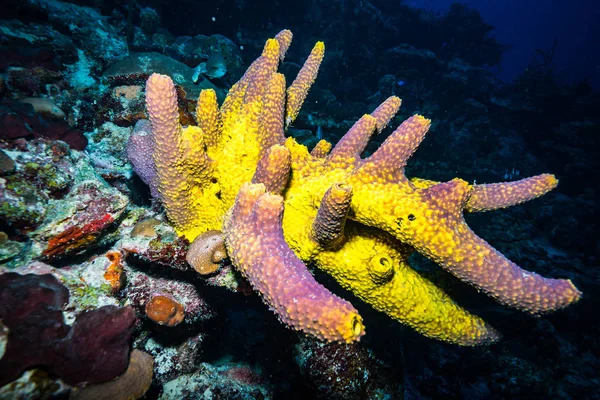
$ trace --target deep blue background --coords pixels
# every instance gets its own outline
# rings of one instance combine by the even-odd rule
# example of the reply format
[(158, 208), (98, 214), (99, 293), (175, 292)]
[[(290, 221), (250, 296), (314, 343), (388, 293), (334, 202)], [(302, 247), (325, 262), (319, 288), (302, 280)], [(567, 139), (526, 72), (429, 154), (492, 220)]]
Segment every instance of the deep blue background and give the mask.
[[(573, 83), (587, 77), (596, 90), (600, 89), (600, 1), (581, 0), (462, 0), (460, 2), (478, 10), (485, 22), (497, 27), (492, 33), (502, 44), (509, 44), (514, 47), (506, 51), (499, 77), (505, 80), (511, 80), (526, 69), (530, 63), (537, 49), (547, 50), (551, 48), (556, 38), (557, 44), (554, 60), (556, 65), (557, 76), (565, 83)], [(447, 10), (454, 0), (407, 0), (402, 3), (414, 7), (443, 11)]]

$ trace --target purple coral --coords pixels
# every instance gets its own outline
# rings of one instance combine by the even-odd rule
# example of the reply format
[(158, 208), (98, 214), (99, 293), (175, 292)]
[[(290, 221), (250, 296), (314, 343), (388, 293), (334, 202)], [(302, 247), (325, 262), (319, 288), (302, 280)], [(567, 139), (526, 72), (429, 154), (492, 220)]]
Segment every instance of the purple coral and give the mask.
[(125, 372), (129, 362), (129, 341), (135, 321), (135, 315), (133, 309), (129, 307), (121, 308), (113, 306), (107, 306), (79, 315), (72, 327), (65, 323), (62, 312), (63, 307), (68, 303), (69, 295), (68, 291), (53, 275), (22, 275), (15, 273), (0, 274), (0, 320), (9, 329), (8, 340), (4, 354), (0, 361), (0, 386), (17, 379), (23, 371), (34, 366), (43, 366), (69, 384), (96, 383), (107, 381)]

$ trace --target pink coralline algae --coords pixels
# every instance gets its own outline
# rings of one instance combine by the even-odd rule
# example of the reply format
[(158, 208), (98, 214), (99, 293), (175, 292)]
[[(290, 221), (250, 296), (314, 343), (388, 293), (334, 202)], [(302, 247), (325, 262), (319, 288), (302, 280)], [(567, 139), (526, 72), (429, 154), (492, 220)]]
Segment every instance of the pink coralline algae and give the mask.
[(107, 231), (122, 215), (128, 203), (124, 196), (99, 182), (89, 181), (84, 181), (73, 189), (67, 197), (59, 203), (55, 204), (50, 210), (51, 215), (50, 222), (38, 229), (33, 235), (45, 246), (42, 254), (50, 259), (70, 254), (76, 254), (82, 252), (99, 243), (101, 236), (105, 235)]
[(134, 254), (143, 260), (183, 271), (188, 271), (192, 269), (187, 262), (185, 257), (189, 246), (189, 241), (184, 238), (180, 238), (169, 236), (163, 236), (157, 235), (156, 237), (149, 240), (128, 241), (123, 244), (123, 249), (129, 253)]
[(81, 247), (84, 247), (95, 240), (101, 231), (107, 226), (114, 222), (114, 218), (109, 214), (106, 214), (99, 219), (94, 220), (82, 226), (71, 226), (69, 227), (59, 234), (51, 238), (48, 242), (47, 248), (44, 250), (43, 254), (49, 258), (61, 254), (68, 253)]
[[(148, 315), (147, 308), (150, 303), (157, 298), (163, 299), (168, 298), (177, 303), (181, 308), (179, 312), (181, 320), (178, 323), (182, 322), (185, 313), (185, 322), (191, 324), (213, 317), (214, 313), (201, 295), (199, 289), (194, 285), (190, 283), (182, 281), (178, 281), (155, 277), (130, 269), (128, 271), (128, 286), (121, 292), (130, 302), (133, 307), (138, 311), (140, 315)], [(171, 321), (171, 325), (165, 322), (169, 319), (168, 315), (161, 325), (173, 326), (175, 321)], [(155, 319), (149, 316), (154, 322), (159, 323), (160, 317)], [(152, 305), (149, 313), (153, 316), (160, 313), (152, 313)], [(176, 316), (178, 310), (174, 310)]]
[(250, 367), (251, 366), (245, 365), (232, 365), (230, 368), (219, 372), (220, 374), (243, 384), (250, 385), (260, 385), (266, 382), (265, 381), (264, 378)]
[(0, 274), (0, 319), (9, 332), (5, 351), (0, 361), (0, 386), (15, 380), (27, 369), (34, 367), (43, 367), (69, 384), (94, 383), (105, 382), (125, 372), (129, 362), (130, 347), (129, 342), (135, 321), (135, 313), (131, 307), (120, 308), (113, 306), (106, 306), (79, 315), (72, 327), (64, 322), (63, 309), (69, 301), (69, 292), (53, 275), (20, 275), (16, 273)]

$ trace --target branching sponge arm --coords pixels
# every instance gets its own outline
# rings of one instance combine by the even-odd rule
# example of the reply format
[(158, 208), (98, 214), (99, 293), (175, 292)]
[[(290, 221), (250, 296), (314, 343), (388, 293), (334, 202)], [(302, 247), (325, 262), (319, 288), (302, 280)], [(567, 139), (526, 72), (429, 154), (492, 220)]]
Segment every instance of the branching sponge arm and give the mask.
[(157, 187), (170, 220), (177, 230), (181, 230), (194, 223), (196, 217), (191, 211), (193, 207), (193, 200), (189, 195), (190, 182), (187, 175), (181, 171), (185, 162), (185, 149), (182, 134), (182, 128), (179, 122), (179, 117), (176, 92), (172, 79), (166, 76), (157, 74), (152, 74), (147, 81), (146, 88), (146, 104), (152, 126), (154, 145), (153, 157), (157, 174)]
[(233, 263), (259, 293), (283, 323), (295, 329), (303, 331), (322, 340), (344, 342), (348, 343), (359, 340), (364, 333), (362, 318), (350, 303), (334, 295), (316, 281), (304, 264), (288, 246), (283, 236), (281, 221), (283, 210), (283, 200), (282, 196), (266, 193), (264, 184), (245, 184), (241, 189), (225, 224), (225, 236), (227, 249)]
[(470, 197), (467, 202), (465, 207), (465, 211), (470, 212), (476, 212), (489, 211), (507, 207), (522, 203), (539, 197), (547, 193), (556, 187), (559, 181), (551, 174), (543, 174), (516, 181), (477, 185), (474, 185)]

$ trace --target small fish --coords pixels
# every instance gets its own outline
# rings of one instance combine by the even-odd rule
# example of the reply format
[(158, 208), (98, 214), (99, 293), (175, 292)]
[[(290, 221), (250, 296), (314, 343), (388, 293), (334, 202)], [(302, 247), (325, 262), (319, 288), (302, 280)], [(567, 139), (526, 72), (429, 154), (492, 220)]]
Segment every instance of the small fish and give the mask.
[(192, 78), (193, 83), (197, 83), (201, 75), (205, 75), (209, 78), (214, 79), (223, 77), (226, 74), (227, 70), (224, 57), (220, 54), (217, 53), (210, 56), (207, 61), (199, 64), (195, 69)]
[(404, 86), (406, 83), (406, 81), (402, 80), (398, 80), (397, 83), (399, 86)]
[(208, 59), (206, 63), (206, 71), (205, 73), (209, 78), (214, 79), (223, 77), (227, 71), (226, 63), (224, 57), (218, 53), (213, 53)]
[(192, 78), (193, 83), (197, 83), (201, 75), (205, 74), (206, 70), (206, 63), (204, 62), (202, 63), (200, 63), (194, 70), (194, 72)]
[(319, 125), (317, 128), (316, 135), (318, 140), (322, 140), (323, 138), (323, 131), (321, 126)]

